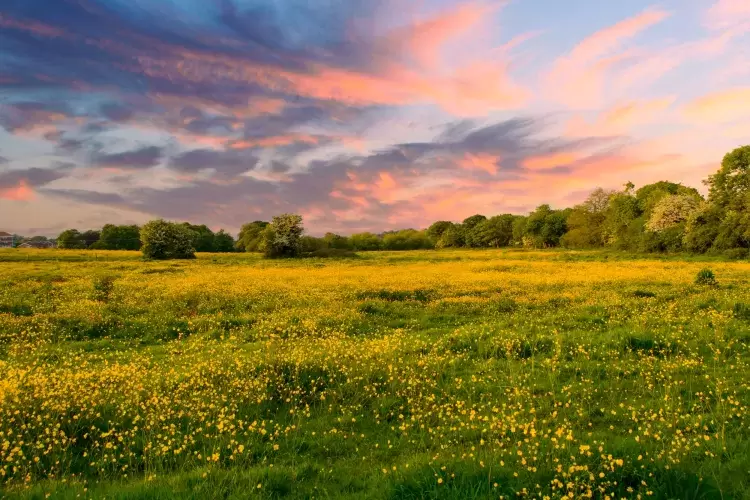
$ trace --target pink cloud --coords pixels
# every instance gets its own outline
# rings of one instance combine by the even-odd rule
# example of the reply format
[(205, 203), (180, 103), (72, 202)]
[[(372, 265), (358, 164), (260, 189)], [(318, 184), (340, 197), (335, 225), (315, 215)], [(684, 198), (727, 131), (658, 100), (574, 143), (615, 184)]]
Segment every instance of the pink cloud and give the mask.
[(714, 92), (703, 96), (687, 104), (684, 108), (684, 113), (687, 118), (697, 121), (715, 123), (724, 123), (746, 118), (750, 113), (750, 87), (743, 87)]
[(666, 19), (670, 14), (664, 11), (654, 9), (645, 11), (640, 14), (597, 32), (580, 42), (569, 54), (558, 59), (545, 77), (545, 85), (556, 100), (571, 108), (591, 108), (600, 104), (609, 72), (615, 66), (625, 61), (632, 60), (638, 53), (632, 50), (623, 50), (622, 45), (650, 27)]
[(497, 172), (500, 159), (498, 156), (484, 153), (480, 153), (474, 154), (470, 153), (466, 153), (463, 158), (458, 159), (457, 164), (462, 168), (468, 170), (478, 170), (486, 172), (491, 175), (495, 175)]
[(27, 201), (34, 198), (34, 190), (28, 185), (26, 181), (22, 179), (19, 181), (18, 185), (14, 187), (0, 188), (0, 199), (15, 201)]
[(745, 0), (717, 0), (708, 11), (706, 17), (707, 25), (714, 29), (723, 29), (741, 27), (746, 29), (750, 27), (750, 3)]

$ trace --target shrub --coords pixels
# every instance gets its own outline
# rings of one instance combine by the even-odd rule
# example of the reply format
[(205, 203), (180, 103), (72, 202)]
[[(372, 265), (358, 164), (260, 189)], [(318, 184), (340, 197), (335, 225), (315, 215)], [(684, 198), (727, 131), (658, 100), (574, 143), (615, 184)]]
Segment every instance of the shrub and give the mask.
[(269, 258), (288, 257), (298, 257), (301, 252), (301, 237), (304, 230), (302, 224), (302, 216), (294, 214), (281, 214), (283, 215), (273, 217), (272, 223), (264, 229), (263, 236), (262, 249), (265, 257)]
[(194, 233), (184, 225), (158, 219), (149, 222), (140, 229), (140, 236), (143, 256), (148, 259), (162, 260), (169, 259), (190, 259), (195, 258), (195, 250), (193, 246)]
[(717, 284), (717, 281), (714, 272), (711, 270), (706, 268), (699, 271), (694, 282), (699, 285), (704, 285), (713, 286)]
[(731, 260), (740, 260), (747, 259), (750, 255), (750, 249), (744, 248), (734, 248), (723, 251), (723, 255), (724, 257)]

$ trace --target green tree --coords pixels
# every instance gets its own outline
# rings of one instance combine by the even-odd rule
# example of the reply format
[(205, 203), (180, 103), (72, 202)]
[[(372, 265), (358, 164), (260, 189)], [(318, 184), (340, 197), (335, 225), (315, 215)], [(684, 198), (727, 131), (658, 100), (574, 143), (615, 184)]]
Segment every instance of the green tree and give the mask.
[(235, 243), (234, 239), (232, 235), (222, 229), (221, 229), (213, 235), (213, 247), (212, 251), (219, 253), (229, 253), (234, 251), (235, 247)]
[(323, 239), (327, 246), (329, 248), (346, 250), (350, 250), (352, 247), (351, 243), (348, 238), (331, 232), (329, 232), (324, 235)]
[(419, 231), (412, 229), (407, 229), (388, 233), (383, 236), (383, 249), (388, 250), (413, 250), (434, 248), (434, 244), (424, 231)]
[(616, 193), (600, 188), (596, 188), (583, 203), (573, 208), (568, 215), (566, 222), (569, 231), (560, 239), (563, 246), (574, 248), (583, 248), (604, 246), (605, 240), (605, 222), (611, 199)]
[(361, 251), (368, 251), (379, 250), (382, 246), (382, 239), (375, 234), (368, 232), (352, 234), (349, 239), (354, 250)]
[(82, 234), (76, 229), (69, 229), (62, 232), (57, 238), (57, 247), (63, 249), (82, 249), (86, 247), (86, 245), (82, 237)]
[(510, 245), (513, 239), (513, 226), (516, 216), (509, 214), (502, 214), (504, 215), (495, 216), (478, 223), (471, 232), (472, 246), (481, 247), (502, 247)]
[(90, 248), (97, 243), (100, 239), (101, 235), (100, 231), (96, 230), (87, 230), (81, 234), (81, 239), (84, 244), (86, 248)]
[(158, 260), (171, 259), (190, 259), (195, 257), (193, 243), (195, 236), (194, 232), (183, 224), (165, 221), (166, 220), (158, 219), (149, 222), (142, 227), (140, 231), (140, 237), (142, 244), (141, 250), (145, 258)]
[(567, 230), (566, 219), (566, 215), (563, 211), (554, 210), (548, 205), (544, 204), (539, 206), (536, 210), (529, 215), (526, 225), (526, 235), (531, 239), (533, 246), (543, 248), (558, 246), (562, 237)]
[(202, 225), (196, 225), (186, 222), (182, 224), (188, 229), (194, 233), (192, 245), (196, 252), (212, 252), (214, 248), (214, 232), (204, 224)]
[(446, 221), (437, 221), (432, 224), (426, 231), (427, 235), (432, 238), (436, 241), (441, 237), (446, 230), (454, 225), (452, 222)]
[(463, 220), (462, 224), (467, 231), (470, 231), (480, 223), (488, 219), (485, 215), (475, 214)]
[(458, 248), (466, 246), (466, 235), (464, 226), (460, 224), (451, 224), (451, 226), (446, 229), (436, 243), (436, 248)]
[(238, 236), (235, 246), (238, 250), (246, 252), (262, 252), (263, 232), (269, 224), (268, 222), (260, 221), (255, 221), (243, 225)]
[(96, 244), (98, 249), (113, 250), (139, 250), (141, 245), (140, 238), (140, 228), (136, 225), (119, 225), (107, 224), (102, 227), (100, 240)]
[(726, 210), (741, 210), (747, 208), (747, 198), (750, 193), (750, 144), (736, 149), (725, 155), (722, 161), (721, 167), (717, 173), (709, 177), (706, 182), (709, 187), (709, 201), (714, 204)]
[(301, 251), (301, 244), (300, 239), (304, 230), (302, 223), (302, 216), (294, 214), (283, 214), (278, 216), (273, 217), (271, 224), (266, 227), (263, 232), (263, 241), (262, 246), (264, 254), (267, 258), (288, 257), (296, 257), (300, 255)]

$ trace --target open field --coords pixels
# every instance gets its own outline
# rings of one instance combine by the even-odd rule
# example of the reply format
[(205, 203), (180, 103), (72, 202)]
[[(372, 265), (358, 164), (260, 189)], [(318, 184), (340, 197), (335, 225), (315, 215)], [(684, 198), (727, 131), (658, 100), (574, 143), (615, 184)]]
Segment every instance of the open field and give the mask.
[[(248, 498), (518, 498), (750, 498), (750, 316), (750, 263), (626, 257), (598, 252), (460, 251), (375, 252), (344, 260), (264, 261), (250, 254), (203, 255), (191, 262), (142, 262), (136, 252), (96, 252), (5, 251), (0, 254), (0, 496), (51, 498)], [(694, 285), (696, 273), (707, 266), (717, 274), (718, 286)]]

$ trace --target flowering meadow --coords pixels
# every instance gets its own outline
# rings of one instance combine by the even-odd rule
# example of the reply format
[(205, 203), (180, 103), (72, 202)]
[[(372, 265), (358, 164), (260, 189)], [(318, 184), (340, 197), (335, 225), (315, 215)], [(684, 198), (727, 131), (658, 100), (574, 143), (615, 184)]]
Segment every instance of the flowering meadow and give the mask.
[[(251, 254), (201, 254), (192, 262), (143, 262), (135, 252), (9, 251), (0, 252), (0, 497), (17, 498), (526, 498), (749, 498), (750, 483), (750, 263), (647, 258), (597, 252), (469, 250), (363, 253), (351, 259), (262, 260)], [(696, 273), (710, 266), (717, 283), (695, 284)]]

